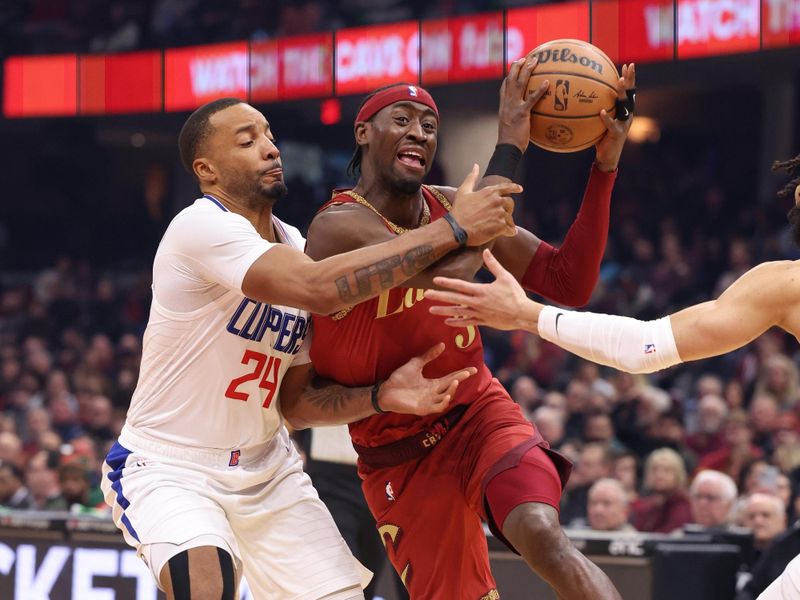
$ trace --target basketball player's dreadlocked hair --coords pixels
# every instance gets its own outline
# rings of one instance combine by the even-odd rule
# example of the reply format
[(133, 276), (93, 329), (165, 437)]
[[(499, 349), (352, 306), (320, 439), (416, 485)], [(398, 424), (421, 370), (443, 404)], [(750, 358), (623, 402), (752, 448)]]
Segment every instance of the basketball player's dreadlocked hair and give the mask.
[[(778, 193), (780, 198), (794, 197), (795, 190), (800, 184), (800, 154), (793, 158), (785, 161), (775, 161), (772, 166), (772, 171), (783, 170), (793, 177)], [(787, 214), (788, 221), (792, 227), (792, 236), (796, 245), (800, 246), (800, 207), (796, 203)]]
[[(347, 167), (346, 173), (350, 176), (356, 179), (360, 176), (362, 156), (362, 147), (357, 145), (356, 149)], [(410, 84), (400, 82), (387, 85), (372, 91), (363, 99), (359, 106), (357, 113), (361, 110), (368, 100), (369, 100), (378, 93), (391, 88), (401, 85), (412, 85)], [(367, 121), (371, 121), (374, 116)]]

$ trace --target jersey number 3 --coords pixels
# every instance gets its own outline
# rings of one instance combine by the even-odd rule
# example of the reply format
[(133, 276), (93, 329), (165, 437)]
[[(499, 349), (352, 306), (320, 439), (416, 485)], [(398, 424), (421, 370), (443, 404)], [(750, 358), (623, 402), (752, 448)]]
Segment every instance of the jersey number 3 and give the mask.
[(281, 362), (281, 358), (270, 356), (251, 350), (246, 350), (242, 359), (241, 363), (246, 365), (255, 360), (255, 367), (252, 372), (232, 380), (227, 388), (225, 396), (231, 399), (245, 401), (249, 399), (250, 394), (236, 390), (242, 384), (262, 377), (258, 387), (268, 390), (263, 404), (263, 408), (269, 408), (276, 392)]

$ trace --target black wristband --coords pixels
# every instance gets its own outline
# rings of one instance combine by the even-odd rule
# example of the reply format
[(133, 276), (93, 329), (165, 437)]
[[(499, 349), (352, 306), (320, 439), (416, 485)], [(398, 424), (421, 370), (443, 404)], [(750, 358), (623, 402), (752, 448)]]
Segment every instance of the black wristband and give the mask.
[(448, 212), (443, 217), (445, 221), (449, 224), (453, 231), (454, 236), (460, 247), (466, 246), (468, 239), (468, 235), (466, 231), (460, 226), (452, 215)]
[(484, 177), (495, 175), (507, 178), (513, 180), (518, 165), (522, 157), (522, 152), (516, 145), (504, 143), (502, 144), (497, 144), (488, 164)]
[(380, 380), (374, 384), (371, 391), (371, 402), (373, 408), (377, 414), (384, 414), (388, 411), (384, 411), (379, 405), (378, 400), (378, 393), (383, 382), (384, 381)]
[(627, 121), (635, 111), (635, 102), (636, 88), (626, 89), (626, 99), (624, 100), (616, 99), (615, 104), (615, 118), (619, 121)]

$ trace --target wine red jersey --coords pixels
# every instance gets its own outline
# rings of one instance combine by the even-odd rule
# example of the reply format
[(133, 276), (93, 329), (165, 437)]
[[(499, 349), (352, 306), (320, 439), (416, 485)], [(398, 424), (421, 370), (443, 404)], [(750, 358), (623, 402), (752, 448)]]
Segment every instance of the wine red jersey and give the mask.
[[(441, 341), (447, 346), (442, 354), (426, 366), (423, 374), (431, 379), (471, 366), (477, 368), (477, 374), (460, 383), (450, 406), (468, 403), (486, 391), (492, 380), (492, 374), (484, 363), (482, 342), (478, 328), (473, 326), (463, 329), (446, 326), (443, 317), (430, 314), (428, 308), (436, 303), (424, 298), (424, 289), (396, 287), (382, 293), (379, 297), (365, 301), (333, 316), (314, 315), (311, 357), (317, 374), (348, 386), (366, 386), (389, 377), (393, 371), (415, 356), (420, 355)], [(408, 436), (421, 430), (442, 415), (432, 415), (425, 417), (391, 413), (369, 417), (349, 425), (353, 443), (364, 446), (380, 446)], [(432, 188), (422, 186), (423, 197), (430, 210), (432, 220), (443, 217), (447, 210), (443, 196)], [(339, 193), (320, 210), (324, 211), (333, 204), (357, 201), (347, 193)]]

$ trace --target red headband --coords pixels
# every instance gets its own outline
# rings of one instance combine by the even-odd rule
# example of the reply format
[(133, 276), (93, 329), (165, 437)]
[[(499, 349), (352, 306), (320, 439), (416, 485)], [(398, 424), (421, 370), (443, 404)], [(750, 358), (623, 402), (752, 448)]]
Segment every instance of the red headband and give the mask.
[(367, 100), (359, 111), (355, 122), (360, 122), (367, 121), (379, 111), (387, 106), (400, 101), (410, 101), (420, 103), (432, 109), (438, 121), (439, 115), (438, 109), (431, 95), (423, 88), (416, 86), (404, 84), (398, 84), (377, 93)]

